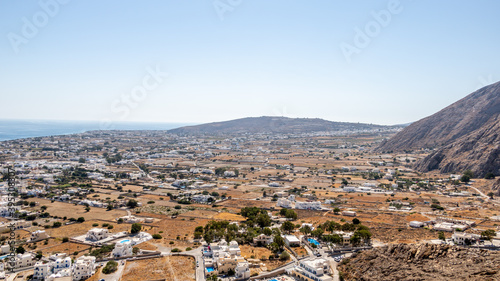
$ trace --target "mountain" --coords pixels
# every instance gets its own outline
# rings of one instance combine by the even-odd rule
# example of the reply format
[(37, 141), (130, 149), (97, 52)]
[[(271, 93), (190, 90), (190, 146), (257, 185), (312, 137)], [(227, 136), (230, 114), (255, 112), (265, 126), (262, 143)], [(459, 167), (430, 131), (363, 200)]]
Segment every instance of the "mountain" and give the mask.
[(412, 150), (424, 148), (434, 148), (449, 144), (463, 136), (464, 136), (491, 122), (498, 117), (500, 110), (500, 82), (484, 87), (434, 114), (413, 123), (390, 139), (379, 146), (378, 151), (395, 151)]
[(358, 123), (334, 122), (316, 118), (298, 118), (276, 117), (251, 117), (221, 122), (210, 123), (193, 126), (188, 126), (170, 130), (167, 132), (175, 134), (231, 134), (254, 133), (280, 133), (285, 134), (294, 133), (296, 134), (329, 131), (351, 131), (396, 129), (398, 126), (386, 126)]
[(418, 280), (500, 280), (500, 272), (499, 268), (500, 260), (500, 252), (446, 245), (426, 244), (415, 245), (401, 244), (391, 244), (383, 247), (377, 247), (367, 251), (356, 253), (350, 258), (342, 262), (339, 267), (345, 281), (354, 280), (363, 281)]
[(468, 169), (472, 170), (476, 176), (484, 176), (488, 171), (500, 176), (500, 161), (499, 157), (500, 149), (500, 82), (484, 87), (434, 114), (430, 116), (413, 123), (379, 146), (376, 150), (380, 152), (395, 151), (416, 150), (426, 148), (435, 150), (424, 159), (417, 162), (416, 169), (422, 171), (438, 170), (444, 173), (455, 172), (461, 172)]

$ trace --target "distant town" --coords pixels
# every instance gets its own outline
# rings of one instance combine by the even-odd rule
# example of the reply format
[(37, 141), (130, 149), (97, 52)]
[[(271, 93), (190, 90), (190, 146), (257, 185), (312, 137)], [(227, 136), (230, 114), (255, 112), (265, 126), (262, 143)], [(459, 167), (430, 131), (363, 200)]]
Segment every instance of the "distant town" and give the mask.
[[(453, 245), (469, 249), (500, 250), (500, 202), (489, 189), (494, 176), (478, 178), (470, 171), (451, 174), (415, 171), (412, 166), (431, 152), (425, 149), (396, 153), (378, 153), (372, 150), (402, 128), (372, 129), (301, 133), (191, 134), (160, 131), (92, 131), (80, 134), (20, 139), (0, 142), (0, 168), (5, 175), (0, 185), (2, 196), (0, 211), (1, 247), (0, 278), (7, 280), (130, 280), (314, 280), (319, 281), (344, 280), (347, 261), (365, 251), (402, 243), (411, 244)], [(8, 169), (15, 171), (15, 193), (9, 186)]]

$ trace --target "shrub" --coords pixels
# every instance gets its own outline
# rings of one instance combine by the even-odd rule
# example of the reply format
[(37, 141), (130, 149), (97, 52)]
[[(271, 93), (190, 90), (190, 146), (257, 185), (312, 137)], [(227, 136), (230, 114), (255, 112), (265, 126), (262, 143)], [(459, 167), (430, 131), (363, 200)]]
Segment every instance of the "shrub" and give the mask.
[(62, 240), (63, 243), (65, 243), (69, 241), (69, 238), (67, 237), (63, 237)]
[(132, 234), (139, 233), (141, 231), (142, 227), (143, 226), (139, 223), (136, 223), (132, 224), (131, 228), (131, 232)]
[(118, 263), (114, 261), (110, 260), (112, 261), (108, 261), (106, 265), (102, 270), (103, 273), (105, 274), (109, 274), (115, 272), (118, 268)]
[(155, 239), (160, 239), (163, 237), (159, 234), (154, 234), (151, 236)]
[(183, 251), (177, 248), (175, 248), (170, 251), (175, 253), (176, 252), (181, 252)]

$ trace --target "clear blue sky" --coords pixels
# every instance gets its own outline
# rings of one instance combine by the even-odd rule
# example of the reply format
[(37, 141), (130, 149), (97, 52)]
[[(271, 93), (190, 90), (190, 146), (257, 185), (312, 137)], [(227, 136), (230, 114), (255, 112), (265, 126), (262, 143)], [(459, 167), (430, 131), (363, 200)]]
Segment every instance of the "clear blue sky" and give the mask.
[[(4, 1), (0, 1), (0, 67), (1, 119), (56, 119), (171, 122), (198, 122), (219, 121), (251, 116), (276, 115), (294, 117), (317, 117), (329, 120), (389, 124), (407, 123), (429, 115), (472, 92), (482, 85), (500, 80), (500, 16), (500, 1), (401, 1), (399, 6), (388, 1), (278, 0), (101, 1), (93, 0), (72, 1), (54, 6), (55, 1)], [(350, 46), (358, 50), (347, 58), (341, 46)], [(356, 41), (357, 31), (361, 29), (370, 42)], [(169, 77), (161, 75), (154, 80), (149, 72), (157, 68)], [(378, 22), (372, 12), (384, 14)], [(53, 3), (45, 8), (39, 3)]]

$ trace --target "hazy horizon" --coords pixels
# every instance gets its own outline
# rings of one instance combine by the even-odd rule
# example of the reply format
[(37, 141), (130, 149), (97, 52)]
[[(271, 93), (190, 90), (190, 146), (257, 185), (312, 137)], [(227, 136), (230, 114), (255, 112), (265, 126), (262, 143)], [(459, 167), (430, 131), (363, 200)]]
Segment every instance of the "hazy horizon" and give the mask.
[(231, 120), (247, 117), (276, 116), (325, 119), (331, 121), (393, 125), (413, 122), (432, 114), (486, 85), (500, 80), (500, 56), (496, 55), (500, 39), (497, 35), (499, 2), (491, 1), (468, 2), (446, 1), (321, 1), (313, 2), (221, 0), (207, 1), (105, 1), (42, 0), (0, 3), (0, 30), (4, 36), (0, 43), (1, 61), (0, 73), (5, 80), (0, 86), (3, 108), (0, 119), (96, 121), (108, 124), (119, 122), (182, 123), (198, 124)]

